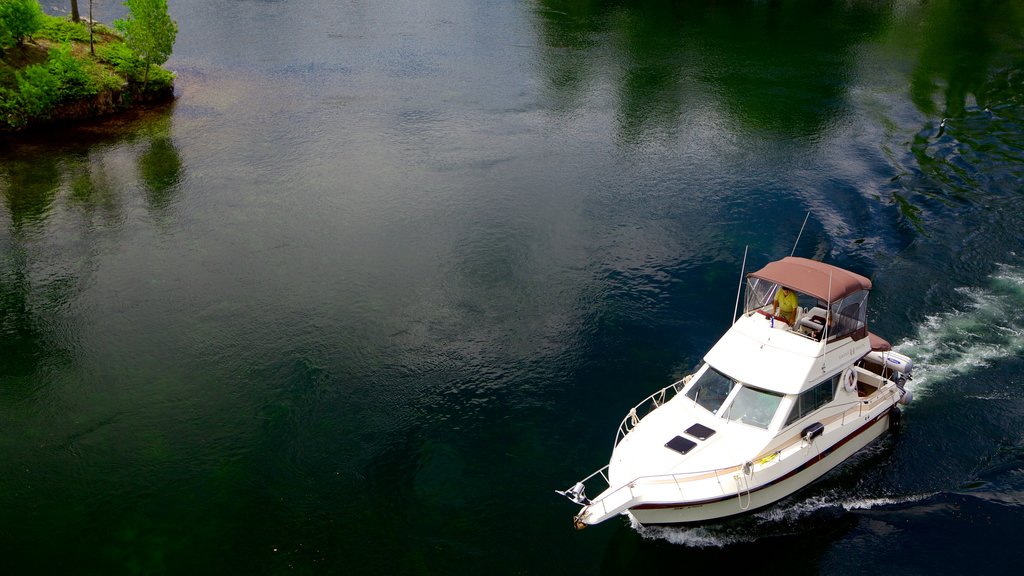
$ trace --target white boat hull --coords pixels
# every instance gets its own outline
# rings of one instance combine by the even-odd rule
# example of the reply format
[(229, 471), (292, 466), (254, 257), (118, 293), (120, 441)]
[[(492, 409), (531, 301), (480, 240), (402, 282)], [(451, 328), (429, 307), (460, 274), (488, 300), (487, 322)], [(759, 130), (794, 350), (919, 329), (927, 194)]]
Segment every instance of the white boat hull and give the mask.
[(626, 513), (643, 526), (697, 524), (720, 521), (732, 517), (748, 514), (771, 505), (809, 485), (877, 439), (889, 429), (891, 411), (887, 410), (867, 422), (860, 428), (830, 447), (826, 453), (812, 458), (795, 470), (759, 485), (751, 481), (749, 492), (741, 489), (736, 494), (699, 502), (658, 503), (642, 504), (630, 508)]

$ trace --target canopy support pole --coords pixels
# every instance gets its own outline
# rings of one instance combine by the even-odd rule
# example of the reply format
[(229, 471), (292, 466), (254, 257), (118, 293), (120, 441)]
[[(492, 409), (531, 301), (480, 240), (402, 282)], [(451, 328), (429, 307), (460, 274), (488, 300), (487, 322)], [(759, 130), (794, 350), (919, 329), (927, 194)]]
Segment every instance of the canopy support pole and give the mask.
[(741, 267), (741, 271), (739, 283), (737, 291), (736, 301), (734, 309), (734, 314), (732, 323), (735, 324), (738, 317), (738, 307), (743, 284), (745, 270), (745, 266), (749, 245), (745, 246), (744, 255)]

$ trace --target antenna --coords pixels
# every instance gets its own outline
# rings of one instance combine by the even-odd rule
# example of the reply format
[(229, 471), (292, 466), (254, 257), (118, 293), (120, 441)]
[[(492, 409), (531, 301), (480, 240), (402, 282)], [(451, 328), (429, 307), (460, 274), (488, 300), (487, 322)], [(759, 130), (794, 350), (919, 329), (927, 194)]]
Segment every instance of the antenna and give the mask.
[(829, 275), (828, 298), (826, 304), (826, 310), (824, 322), (825, 324), (823, 332), (822, 366), (822, 372), (825, 372), (827, 368), (826, 365), (825, 360), (827, 356), (827, 345), (829, 334), (829, 327), (832, 313), (831, 302), (832, 270), (830, 270)]
[(745, 246), (745, 247), (739, 283), (737, 291), (736, 301), (734, 309), (733, 324), (736, 322), (738, 313), (738, 307), (743, 284), (744, 275), (745, 271), (745, 264), (747, 257), (747, 253), (749, 245)]
[(798, 244), (810, 215), (811, 211), (808, 211), (797, 237), (792, 251), (790, 256), (794, 255)]

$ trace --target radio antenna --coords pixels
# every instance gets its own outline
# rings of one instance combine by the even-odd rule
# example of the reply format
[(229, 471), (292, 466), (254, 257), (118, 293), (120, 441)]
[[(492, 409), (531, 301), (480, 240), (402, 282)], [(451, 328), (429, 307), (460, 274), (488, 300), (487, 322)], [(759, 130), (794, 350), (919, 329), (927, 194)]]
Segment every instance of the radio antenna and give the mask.
[(810, 215), (810, 211), (808, 211), (807, 215), (806, 215), (797, 237), (792, 251), (790, 256), (794, 255), (798, 244)]

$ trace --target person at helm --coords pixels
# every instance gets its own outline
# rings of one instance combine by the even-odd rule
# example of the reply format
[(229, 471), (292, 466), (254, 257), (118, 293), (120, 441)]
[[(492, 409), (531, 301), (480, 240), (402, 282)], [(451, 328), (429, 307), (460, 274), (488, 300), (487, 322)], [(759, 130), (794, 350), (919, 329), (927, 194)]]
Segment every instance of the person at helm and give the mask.
[(776, 311), (778, 311), (778, 316), (784, 319), (788, 324), (793, 325), (796, 319), (796, 313), (798, 302), (796, 294), (790, 289), (784, 286), (780, 286), (776, 292), (773, 300), (772, 315), (776, 315)]

